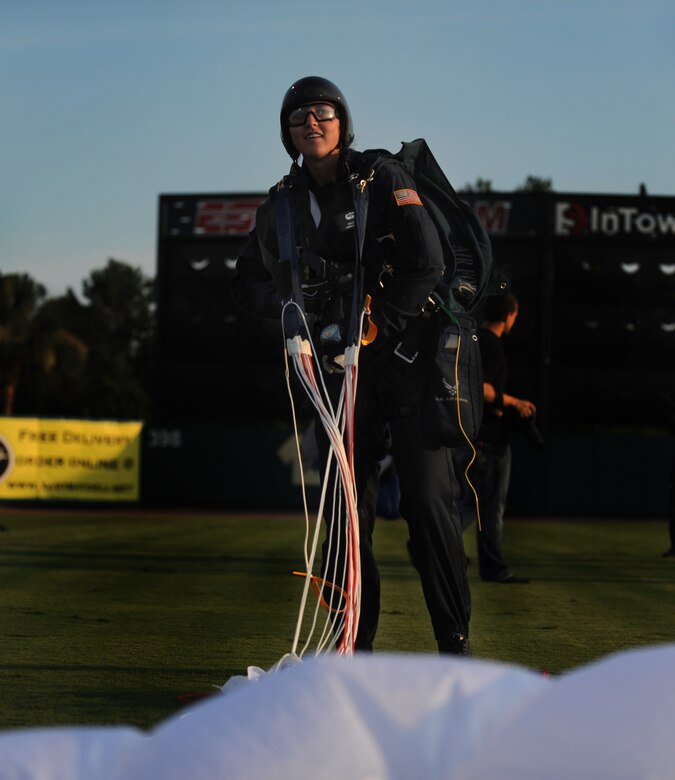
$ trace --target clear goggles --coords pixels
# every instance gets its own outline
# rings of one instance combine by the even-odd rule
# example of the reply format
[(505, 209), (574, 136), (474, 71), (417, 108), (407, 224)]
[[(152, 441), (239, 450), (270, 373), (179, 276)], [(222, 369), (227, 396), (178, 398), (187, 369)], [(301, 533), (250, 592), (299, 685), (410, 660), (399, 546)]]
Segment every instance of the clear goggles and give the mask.
[(323, 122), (331, 120), (337, 117), (336, 109), (333, 105), (324, 103), (317, 103), (299, 107), (290, 113), (288, 119), (288, 123), (290, 127), (296, 127), (303, 126), (306, 122), (308, 116), (312, 114), (317, 122)]

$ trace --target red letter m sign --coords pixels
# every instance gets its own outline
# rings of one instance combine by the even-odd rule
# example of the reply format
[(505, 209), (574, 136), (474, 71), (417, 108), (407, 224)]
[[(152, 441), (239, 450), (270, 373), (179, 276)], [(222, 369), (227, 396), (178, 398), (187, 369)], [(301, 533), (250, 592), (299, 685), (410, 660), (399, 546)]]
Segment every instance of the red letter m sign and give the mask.
[(507, 232), (511, 203), (507, 201), (497, 201), (493, 202), (485, 201), (476, 201), (474, 204), (474, 211), (479, 220), (482, 222), (488, 233), (493, 234), (503, 234)]

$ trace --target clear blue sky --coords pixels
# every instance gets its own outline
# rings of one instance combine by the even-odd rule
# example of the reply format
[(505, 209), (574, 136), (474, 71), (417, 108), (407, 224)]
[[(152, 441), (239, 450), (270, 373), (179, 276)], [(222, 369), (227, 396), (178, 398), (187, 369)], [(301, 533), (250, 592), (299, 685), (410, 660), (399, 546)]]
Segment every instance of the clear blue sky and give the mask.
[(423, 136), (457, 187), (480, 176), (492, 180), (494, 188), (510, 191), (530, 174), (550, 177), (558, 191), (634, 193), (644, 181), (650, 193), (675, 195), (675, 4), (670, 0), (463, 0), (345, 0), (329, 3), (286, 0), (0, 0), (0, 271), (28, 271), (55, 296), (70, 287), (79, 293), (82, 280), (114, 256), (155, 275), (157, 200), (159, 193), (265, 191), (287, 171), (289, 161), (279, 141), (278, 112), (281, 98), (292, 81), (304, 75), (323, 75), (337, 82), (347, 97), (354, 117), (357, 148), (382, 147), (397, 149), (400, 141)]

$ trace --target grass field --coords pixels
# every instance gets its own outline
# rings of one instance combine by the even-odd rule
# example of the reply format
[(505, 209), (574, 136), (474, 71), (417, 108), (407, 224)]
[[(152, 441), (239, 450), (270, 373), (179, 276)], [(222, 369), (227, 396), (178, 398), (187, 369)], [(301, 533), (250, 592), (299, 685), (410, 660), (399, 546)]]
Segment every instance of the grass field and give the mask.
[[(244, 515), (72, 510), (32, 511), (0, 509), (0, 686), (0, 729), (59, 724), (127, 724), (148, 728), (179, 710), (186, 695), (212, 690), (251, 665), (268, 668), (291, 648), (302, 584), (290, 571), (302, 568), (303, 522), (297, 515)], [(659, 557), (667, 545), (666, 522), (652, 520), (508, 519), (504, 548), (514, 572), (532, 577), (530, 585), (498, 585), (479, 582), (475, 563), (469, 568), (473, 600), (472, 641), (475, 656), (560, 673), (621, 649), (675, 640), (675, 560)], [(382, 574), (382, 615), (375, 652), (435, 652), (435, 645), (416, 575), (405, 553), (406, 527), (402, 521), (378, 521), (375, 543)], [(467, 553), (475, 559), (475, 536), (472, 528), (465, 535)]]

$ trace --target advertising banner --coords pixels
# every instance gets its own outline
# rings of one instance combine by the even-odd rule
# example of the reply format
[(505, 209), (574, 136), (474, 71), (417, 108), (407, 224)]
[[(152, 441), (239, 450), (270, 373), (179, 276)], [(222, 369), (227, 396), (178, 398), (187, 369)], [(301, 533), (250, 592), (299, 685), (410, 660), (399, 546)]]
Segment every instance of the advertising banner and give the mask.
[(0, 500), (33, 500), (37, 499), (79, 501), (135, 501), (139, 499), (139, 471), (141, 422), (123, 422), (1, 417), (0, 422)]
[(600, 195), (561, 195), (556, 196), (553, 217), (553, 227), (555, 236), (565, 238), (586, 238), (591, 237), (606, 240), (624, 240), (628, 238), (652, 242), (665, 241), (672, 242), (675, 238), (675, 199), (663, 197), (604, 196)]

